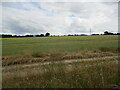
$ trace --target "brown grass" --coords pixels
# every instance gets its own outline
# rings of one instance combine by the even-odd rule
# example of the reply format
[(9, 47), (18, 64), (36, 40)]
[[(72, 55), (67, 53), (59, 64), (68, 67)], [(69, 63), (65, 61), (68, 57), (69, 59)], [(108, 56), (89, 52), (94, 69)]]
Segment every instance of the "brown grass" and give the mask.
[(67, 52), (53, 51), (49, 53), (44, 52), (40, 53), (33, 53), (29, 51), (30, 52), (24, 52), (24, 53), (23, 55), (7, 56), (2, 57), (2, 65), (5, 66), (20, 64), (34, 63), (37, 62), (52, 61), (57, 61), (64, 60), (68, 59), (66, 60), (73, 59), (84, 59), (97, 57), (112, 56), (118, 55), (117, 52), (108, 51), (94, 50), (89, 51), (85, 50), (87, 51), (72, 52)]
[(3, 70), (3, 88), (112, 88), (116, 83), (117, 85), (118, 74), (117, 59), (113, 59), (109, 60), (109, 59), (107, 60), (89, 61), (85, 61), (81, 63), (63, 64), (56, 64), (51, 65), (39, 66), (36, 67), (32, 66), (28, 68), (22, 68), (24, 69), (18, 68), (16, 66), (16, 70), (14, 69), (6, 71)]

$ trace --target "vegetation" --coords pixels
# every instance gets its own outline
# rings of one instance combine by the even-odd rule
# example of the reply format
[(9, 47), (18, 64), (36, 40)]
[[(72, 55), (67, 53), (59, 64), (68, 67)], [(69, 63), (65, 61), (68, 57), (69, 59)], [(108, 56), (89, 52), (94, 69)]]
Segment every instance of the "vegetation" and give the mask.
[(109, 59), (101, 59), (90, 61), (86, 61), (71, 63), (63, 63), (44, 65), (36, 66), (32, 65), (29, 67), (23, 67), (23, 68), (19, 66), (13, 67), (7, 67), (3, 68), (3, 88), (114, 88), (114, 86), (118, 85), (118, 66), (117, 68), (118, 63), (117, 58), (113, 58)]
[[(44, 34), (36, 35), (18, 35), (4, 34), (0, 34), (0, 38), (10, 38), (23, 37), (45, 37), (43, 36), (47, 37), (45, 36), (50, 36), (50, 35), (50, 33), (47, 32), (44, 36)], [(104, 34), (91, 34), (94, 35), (120, 35), (120, 33), (114, 33), (106, 31), (105, 30)], [(85, 34), (69, 34), (67, 35), (63, 35), (66, 36), (88, 36)], [(52, 36), (56, 36), (55, 35), (51, 35)], [(59, 36), (59, 35), (58, 34), (58, 36)]]
[(78, 37), (71, 36), (67, 37), (69, 36), (57, 37), (41, 37), (43, 38), (36, 37), (32, 38), (34, 37), (22, 38), (3, 38), (2, 41), (3, 48), (2, 46), (3, 52), (3, 56), (7, 56), (19, 54), (24, 54), (26, 52), (30, 53), (30, 52), (34, 53), (49, 52), (55, 51), (66, 52), (66, 51), (69, 52), (79, 52), (85, 50), (94, 50), (102, 48), (104, 49), (107, 48), (110, 50), (116, 50), (118, 46), (118, 36), (112, 35), (106, 36), (108, 35), (104, 36), (105, 35), (101, 36), (76, 36)]
[(46, 33), (45, 36), (50, 36), (50, 33)]
[(7, 56), (2, 57), (2, 61), (3, 59), (2, 64), (4, 66), (16, 65), (20, 64), (28, 64), (32, 63), (41, 62), (41, 63), (51, 61), (49, 62), (58, 61), (69, 60), (82, 59), (93, 58), (97, 58), (109, 56), (117, 56), (118, 54), (117, 55), (117, 50), (115, 51), (104, 51), (109, 49), (108, 48), (100, 48), (100, 50), (85, 51), (77, 52), (65, 52), (55, 51), (48, 53), (43, 52), (45, 53), (32, 53), (28, 52), (24, 53), (24, 55)]
[(116, 35), (106, 35), (100, 36), (97, 35), (93, 36), (76, 36), (78, 37), (72, 36), (50, 37), (46, 37), (38, 38), (40, 37), (16, 38), (2, 38), (3, 47), (2, 45), (3, 53), (2, 59), (3, 71), (2, 75), (3, 79), (3, 88), (119, 88), (119, 81), (120, 79), (118, 75), (118, 57), (116, 57), (118, 54), (118, 36)]

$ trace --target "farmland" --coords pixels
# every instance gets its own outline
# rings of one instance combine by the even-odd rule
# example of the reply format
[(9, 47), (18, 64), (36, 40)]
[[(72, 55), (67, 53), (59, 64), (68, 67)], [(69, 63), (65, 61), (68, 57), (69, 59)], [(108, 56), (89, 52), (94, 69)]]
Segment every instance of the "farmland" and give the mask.
[(118, 36), (116, 35), (98, 35), (96, 36), (72, 36), (50, 37), (40, 37), (18, 38), (3, 38), (2, 41), (2, 51), (3, 55), (2, 59), (3, 71), (3, 88), (111, 88), (118, 84), (118, 56), (117, 58), (118, 52)]
[(67, 37), (68, 36), (64, 37), (42, 37), (40, 38), (36, 37), (32, 38), (34, 37), (28, 38), (6, 38), (2, 40), (3, 45), (2, 49), (3, 47), (3, 56), (13, 55), (18, 54), (23, 54), (23, 53), (28, 51), (29, 52), (37, 53), (42, 52), (50, 52), (55, 50), (62, 51), (75, 52), (84, 50), (88, 49), (89, 50), (102, 48), (106, 48), (117, 49), (118, 45), (118, 37), (117, 35), (115, 36), (79, 36), (73, 37), (71, 36)]

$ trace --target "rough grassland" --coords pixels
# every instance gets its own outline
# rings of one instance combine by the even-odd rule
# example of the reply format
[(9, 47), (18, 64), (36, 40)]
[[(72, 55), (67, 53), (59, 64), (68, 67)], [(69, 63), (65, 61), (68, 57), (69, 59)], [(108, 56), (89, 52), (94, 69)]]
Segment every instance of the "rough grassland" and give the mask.
[(118, 63), (117, 58), (113, 58), (109, 59), (105, 59), (107, 60), (101, 59), (90, 61), (86, 61), (71, 63), (67, 64), (63, 63), (46, 65), (34, 66), (22, 68), (22, 67), (17, 66), (13, 68), (5, 67), (6, 69), (3, 70), (3, 88), (112, 88), (115, 86), (117, 86), (116, 88), (118, 88), (118, 78), (119, 78), (118, 73)]
[[(118, 88), (119, 86), (118, 65), (118, 57), (116, 57), (118, 54), (118, 36), (112, 35), (107, 36), (101, 35), (103, 36), (74, 36), (52, 37), (47, 37), (15, 38), (3, 38), (2, 41), (3, 57), (2, 55), (3, 75), (2, 73), (3, 80), (2, 82), (3, 88), (114, 88)], [(79, 62), (64, 63), (66, 62), (63, 60), (79, 60), (79, 61)], [(42, 66), (42, 63), (48, 63), (46, 62), (51, 62), (51, 64), (43, 64)], [(27, 65), (28, 63), (29, 67), (23, 67), (21, 66)], [(40, 63), (40, 64), (35, 66), (36, 63)], [(112, 57), (110, 58), (104, 58), (106, 57)], [(92, 60), (89, 61), (90, 57)], [(96, 58), (96, 60), (95, 60), (92, 58)], [(81, 61), (80, 60), (85, 59), (83, 60), (85, 61)], [(54, 62), (59, 62), (60, 63), (56, 63)]]

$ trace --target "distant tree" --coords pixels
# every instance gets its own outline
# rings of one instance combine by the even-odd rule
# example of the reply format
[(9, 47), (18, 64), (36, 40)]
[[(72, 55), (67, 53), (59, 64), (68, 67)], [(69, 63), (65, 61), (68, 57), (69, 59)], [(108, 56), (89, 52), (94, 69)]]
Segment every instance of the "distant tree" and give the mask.
[(113, 35), (115, 34), (107, 31), (106, 32), (105, 30), (104, 35)]
[(104, 35), (108, 35), (109, 33), (110, 32), (106, 31), (105, 30)]
[[(33, 37), (33, 35), (25, 35), (25, 37)], [(20, 37), (21, 37), (21, 36), (20, 35)]]
[(44, 37), (44, 34), (40, 34), (40, 37)]
[(40, 35), (35, 35), (35, 37), (40, 37)]
[(50, 33), (46, 33), (45, 36), (50, 36)]
[(86, 34), (82, 34), (79, 36), (88, 36)]
[(3, 37), (1, 38), (9, 38), (13, 36), (9, 34), (7, 34), (5, 36), (5, 34), (0, 35)]
[(0, 38), (2, 38), (2, 34), (0, 34)]
[(100, 35), (98, 34), (91, 34), (94, 35)]
[(117, 35), (120, 35), (120, 33), (117, 33)]

